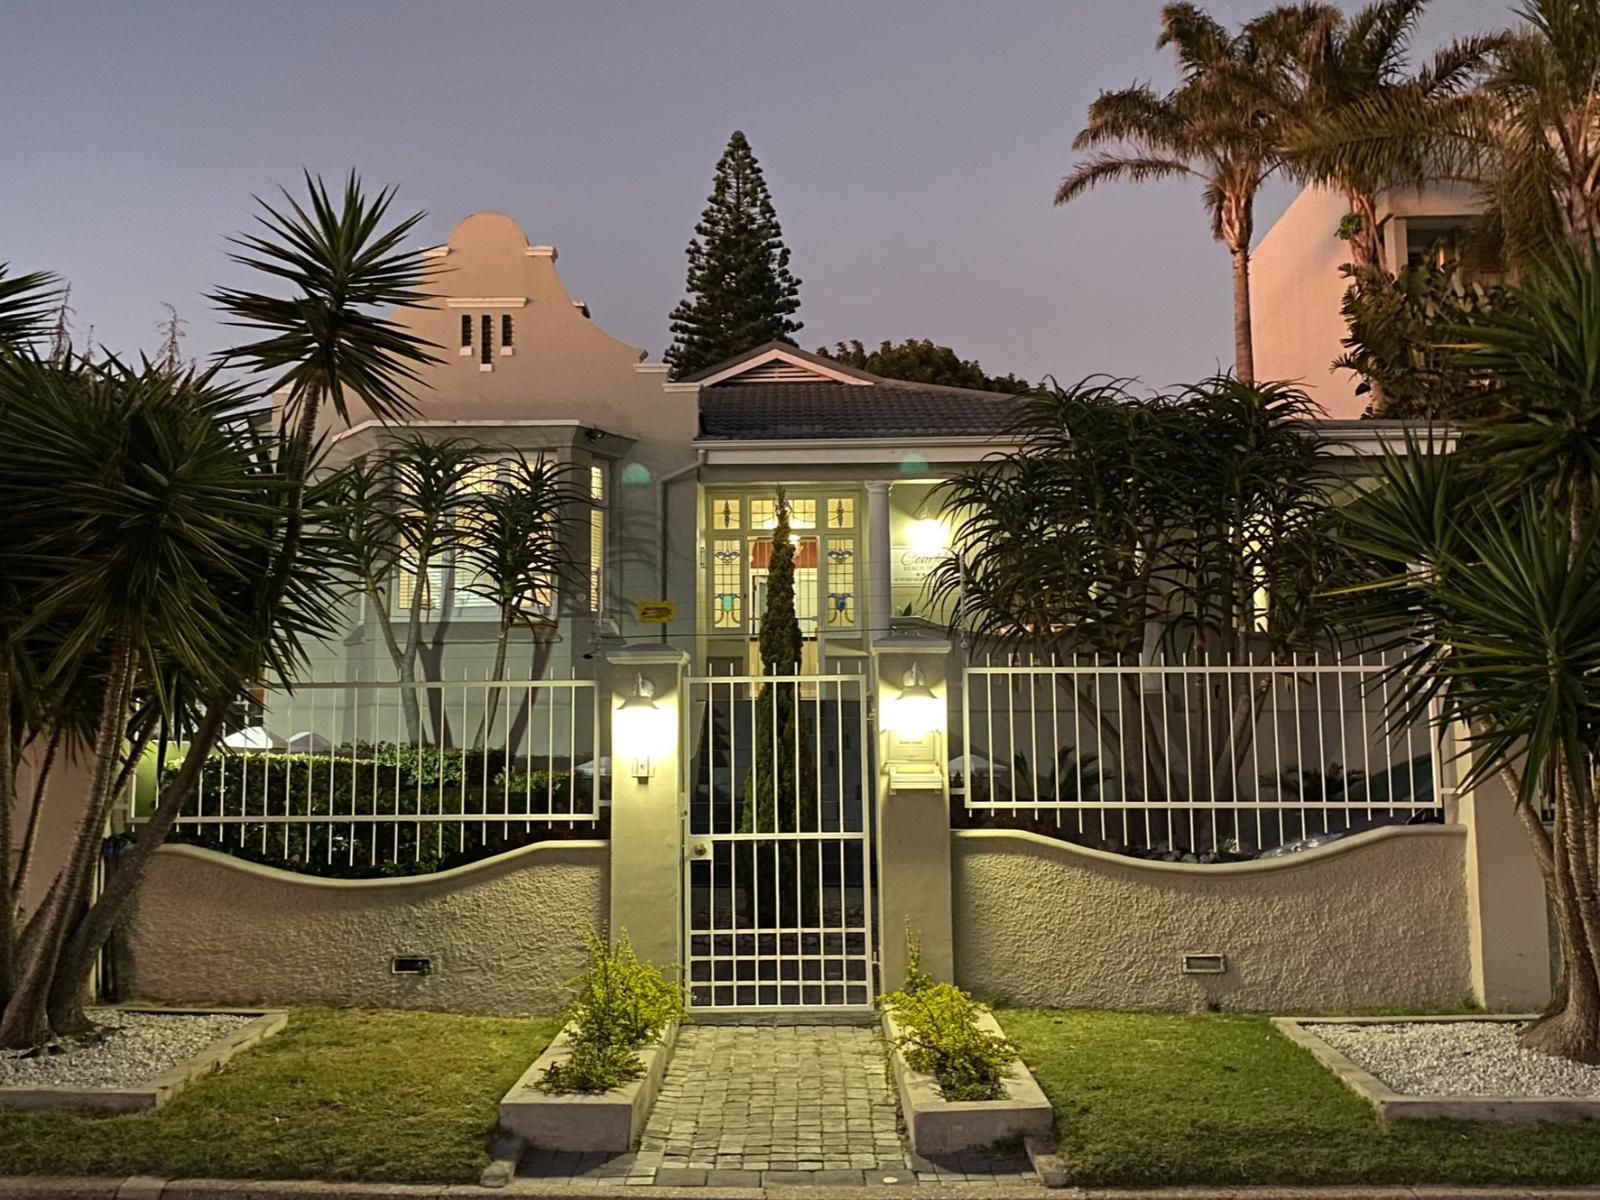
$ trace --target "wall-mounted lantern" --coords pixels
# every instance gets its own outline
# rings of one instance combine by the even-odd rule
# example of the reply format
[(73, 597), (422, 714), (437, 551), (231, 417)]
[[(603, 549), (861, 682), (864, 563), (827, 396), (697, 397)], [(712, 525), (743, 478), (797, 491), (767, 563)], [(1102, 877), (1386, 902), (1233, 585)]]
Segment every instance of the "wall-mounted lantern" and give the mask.
[(920, 663), (914, 662), (902, 675), (900, 690), (885, 714), (885, 728), (902, 739), (919, 739), (942, 726), (942, 702), (927, 683)]

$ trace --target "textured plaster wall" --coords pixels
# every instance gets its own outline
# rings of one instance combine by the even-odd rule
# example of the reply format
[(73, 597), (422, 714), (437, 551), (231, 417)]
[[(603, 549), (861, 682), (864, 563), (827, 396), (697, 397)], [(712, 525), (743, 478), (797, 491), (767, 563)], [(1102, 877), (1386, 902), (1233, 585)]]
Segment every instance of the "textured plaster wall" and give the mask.
[[(204, 849), (179, 845), (162, 847), (152, 863), (129, 928), (130, 996), (167, 1003), (322, 1005), (426, 1009), (491, 1014), (552, 1012), (566, 1001), (564, 986), (584, 965), (583, 932), (606, 925), (607, 847), (603, 841), (541, 843), (434, 876), (354, 882), (318, 879), (259, 866)], [(435, 973), (425, 977), (392, 974), (391, 958), (398, 955), (430, 955)]]
[[(956, 979), (979, 994), (1020, 1004), (1127, 1009), (1331, 1010), (1456, 1004), (1471, 991), (1463, 827), (1427, 826), (1374, 831), (1283, 861), (1200, 868), (1138, 862), (1020, 832), (987, 830), (953, 832), (953, 893)], [(1183, 975), (1178, 968), (1185, 953), (1223, 953), (1229, 969), (1222, 975)]]

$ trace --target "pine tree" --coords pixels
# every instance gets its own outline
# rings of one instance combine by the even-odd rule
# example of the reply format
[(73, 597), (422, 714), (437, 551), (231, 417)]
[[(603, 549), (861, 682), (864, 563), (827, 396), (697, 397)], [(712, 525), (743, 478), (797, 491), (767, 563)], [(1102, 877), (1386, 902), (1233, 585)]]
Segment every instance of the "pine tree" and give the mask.
[(676, 378), (687, 376), (768, 341), (790, 342), (803, 325), (793, 318), (800, 308), (799, 281), (788, 270), (789, 254), (763, 174), (744, 134), (736, 130), (716, 168), (712, 194), (688, 248), (687, 296), (671, 313), (674, 342), (664, 357)]

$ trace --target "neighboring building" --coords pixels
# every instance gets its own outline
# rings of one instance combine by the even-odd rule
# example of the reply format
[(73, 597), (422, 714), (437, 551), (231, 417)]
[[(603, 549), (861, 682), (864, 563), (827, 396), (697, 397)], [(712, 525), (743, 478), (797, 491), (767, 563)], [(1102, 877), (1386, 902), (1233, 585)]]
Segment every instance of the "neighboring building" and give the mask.
[[(1332, 364), (1342, 353), (1347, 329), (1340, 307), (1349, 282), (1340, 269), (1349, 261), (1348, 249), (1338, 230), (1350, 207), (1342, 194), (1322, 188), (1305, 188), (1258, 244), (1252, 256), (1252, 306), (1256, 375), (1262, 379), (1298, 381), (1306, 387), (1331, 418), (1357, 418), (1365, 412), (1366, 398), (1355, 394), (1359, 379), (1350, 372), (1334, 370)], [(1497, 280), (1500, 268), (1476, 255), (1466, 235), (1483, 206), (1472, 190), (1462, 185), (1440, 185), (1421, 191), (1390, 192), (1380, 200), (1378, 212), (1385, 267), (1392, 273), (1432, 252), (1460, 256), (1467, 279)]]

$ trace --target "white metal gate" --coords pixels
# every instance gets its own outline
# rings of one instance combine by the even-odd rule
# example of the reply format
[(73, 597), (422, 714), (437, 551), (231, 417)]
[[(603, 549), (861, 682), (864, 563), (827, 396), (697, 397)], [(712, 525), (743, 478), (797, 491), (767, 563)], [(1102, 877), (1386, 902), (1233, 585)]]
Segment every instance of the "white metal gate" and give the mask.
[(688, 792), (684, 833), (686, 981), (692, 1007), (706, 1009), (782, 1009), (870, 1005), (875, 989), (871, 775), (865, 675), (830, 674), (783, 676), (733, 675), (688, 678), (684, 726)]

